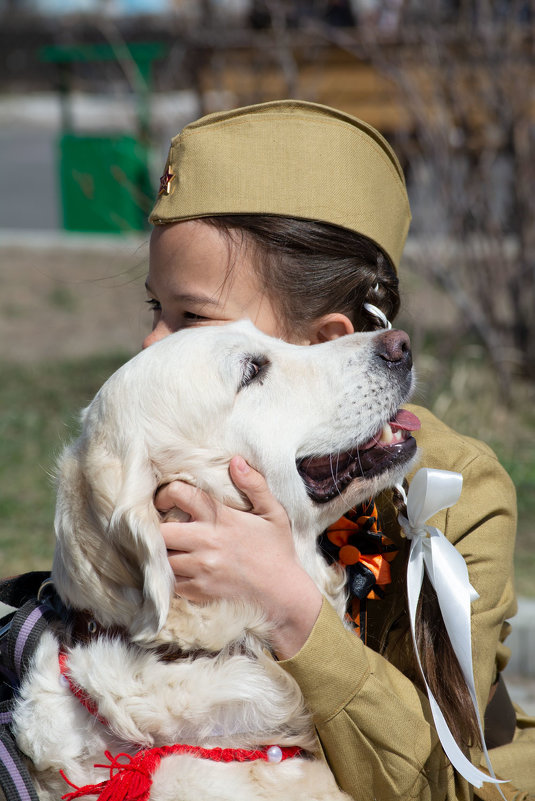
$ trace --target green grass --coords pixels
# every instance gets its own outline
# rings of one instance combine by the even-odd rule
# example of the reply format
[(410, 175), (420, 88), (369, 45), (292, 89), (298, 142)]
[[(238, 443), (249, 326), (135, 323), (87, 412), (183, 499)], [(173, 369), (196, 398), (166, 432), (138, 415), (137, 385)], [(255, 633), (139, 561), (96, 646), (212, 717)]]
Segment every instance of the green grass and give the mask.
[(74, 436), (78, 429), (78, 413), (91, 399), (100, 385), (129, 356), (121, 354), (91, 358), (80, 361), (30, 365), (0, 363), (0, 575), (9, 575), (26, 570), (45, 569), (49, 567), (53, 548), (54, 482), (53, 477), (55, 462), (64, 444)]
[[(53, 479), (54, 463), (63, 445), (76, 434), (78, 411), (87, 404), (105, 378), (127, 358), (127, 354), (115, 354), (68, 362), (29, 365), (0, 364), (0, 574), (7, 575), (26, 570), (45, 569), (50, 565), (53, 543), (54, 484)], [(457, 430), (487, 441), (496, 451), (517, 486), (519, 507), (519, 530), (516, 564), (517, 588), (522, 595), (535, 595), (535, 387), (516, 379), (512, 388), (515, 405), (513, 411), (502, 404), (500, 394), (479, 348), (472, 343), (458, 349), (454, 361), (444, 359), (437, 342), (424, 340), (422, 353), (417, 360), (421, 386), (414, 401), (425, 404)]]

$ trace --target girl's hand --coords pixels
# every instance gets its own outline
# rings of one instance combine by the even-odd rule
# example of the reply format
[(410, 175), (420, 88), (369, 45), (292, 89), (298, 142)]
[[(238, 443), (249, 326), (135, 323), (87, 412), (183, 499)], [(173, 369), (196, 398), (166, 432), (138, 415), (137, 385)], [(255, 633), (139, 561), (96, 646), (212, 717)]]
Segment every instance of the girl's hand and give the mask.
[(279, 659), (292, 657), (304, 644), (318, 616), (322, 602), (322, 595), (297, 558), (289, 521), (285, 511), (271, 493), (262, 475), (250, 467), (240, 456), (231, 459), (230, 474), (233, 482), (250, 500), (253, 509), (247, 513), (216, 502), (198, 489), (177, 480), (158, 491), (155, 503), (159, 511), (165, 512), (176, 506), (190, 516), (189, 522), (169, 522), (160, 524), (168, 552), (169, 561), (175, 576), (175, 587), (178, 595), (196, 603), (221, 598), (242, 600), (260, 605), (273, 627), (272, 645)]

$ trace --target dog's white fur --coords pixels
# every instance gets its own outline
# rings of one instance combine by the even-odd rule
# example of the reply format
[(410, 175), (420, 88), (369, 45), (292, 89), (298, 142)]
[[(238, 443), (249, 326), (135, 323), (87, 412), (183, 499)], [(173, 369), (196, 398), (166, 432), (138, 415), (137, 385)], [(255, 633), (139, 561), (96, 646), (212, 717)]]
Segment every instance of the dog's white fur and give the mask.
[[(344, 578), (317, 553), (316, 536), (352, 505), (399, 481), (405, 469), (393, 468), (372, 480), (357, 479), (335, 499), (320, 505), (310, 499), (295, 466), (300, 457), (340, 452), (368, 440), (394, 413), (410, 392), (411, 373), (397, 379), (375, 352), (378, 334), (357, 334), (311, 348), (293, 346), (261, 334), (248, 322), (196, 329), (174, 334), (135, 357), (110, 378), (84, 413), (81, 437), (65, 451), (60, 461), (53, 580), (62, 599), (71, 608), (89, 610), (101, 626), (126, 628), (131, 640), (97, 638), (87, 645), (77, 644), (69, 652), (69, 673), (97, 704), (110, 729), (91, 717), (60, 679), (57, 636), (49, 631), (43, 636), (13, 715), (17, 742), (29, 759), (41, 798), (57, 800), (69, 789), (59, 775), (60, 768), (76, 786), (105, 780), (106, 774), (93, 766), (104, 761), (104, 751), (135, 753), (140, 747), (185, 743), (204, 746), (253, 747), (263, 744), (296, 745), (315, 753), (314, 728), (296, 683), (269, 654), (269, 627), (257, 607), (221, 600), (200, 606), (173, 596), (173, 580), (153, 501), (156, 488), (178, 477), (231, 506), (247, 509), (247, 503), (229, 479), (228, 463), (237, 452), (264, 474), (271, 489), (288, 512), (300, 561), (342, 618), (345, 607)], [(332, 801), (343, 797), (322, 759), (291, 759), (275, 766), (261, 761), (244, 764), (220, 764), (181, 755), (165, 758), (155, 776), (151, 797), (155, 801), (282, 799)], [(187, 651), (205, 649), (220, 653), (160, 662), (153, 647), (170, 642)], [(269, 367), (243, 387), (243, 377), (256, 357), (269, 360)]]

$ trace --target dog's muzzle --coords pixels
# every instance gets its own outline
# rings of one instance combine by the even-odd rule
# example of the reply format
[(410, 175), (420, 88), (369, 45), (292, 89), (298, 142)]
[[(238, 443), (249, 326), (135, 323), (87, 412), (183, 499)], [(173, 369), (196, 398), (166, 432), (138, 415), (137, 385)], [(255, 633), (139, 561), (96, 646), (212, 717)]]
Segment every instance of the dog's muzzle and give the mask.
[(401, 465), (407, 462), (415, 455), (417, 444), (410, 432), (420, 429), (420, 420), (408, 410), (399, 410), (393, 419), (385, 425), (367, 442), (348, 451), (320, 456), (309, 456), (297, 461), (297, 469), (306, 487), (308, 495), (317, 503), (325, 503), (337, 496), (355, 479), (369, 479), (377, 476), (394, 466)]

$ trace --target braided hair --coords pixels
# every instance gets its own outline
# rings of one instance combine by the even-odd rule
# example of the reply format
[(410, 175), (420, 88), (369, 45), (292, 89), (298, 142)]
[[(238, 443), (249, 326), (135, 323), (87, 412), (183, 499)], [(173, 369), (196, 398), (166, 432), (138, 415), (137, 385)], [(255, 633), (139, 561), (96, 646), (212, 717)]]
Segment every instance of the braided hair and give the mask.
[(311, 323), (326, 314), (333, 312), (345, 314), (351, 321), (356, 331), (374, 330), (378, 322), (364, 308), (364, 303), (370, 303), (381, 309), (388, 319), (393, 320), (398, 312), (400, 304), (397, 275), (389, 259), (377, 245), (369, 239), (352, 231), (330, 224), (288, 217), (260, 215), (229, 215), (209, 217), (202, 220), (222, 231), (227, 236), (230, 247), (248, 248), (263, 289), (279, 312), (285, 333), (294, 336), (306, 333)]

